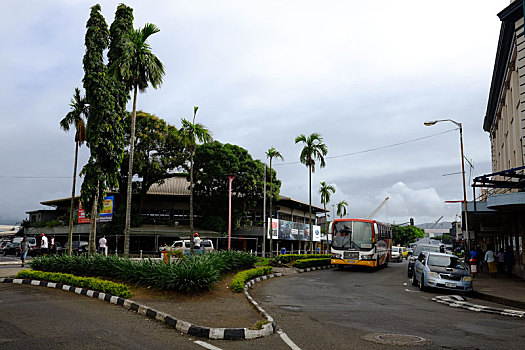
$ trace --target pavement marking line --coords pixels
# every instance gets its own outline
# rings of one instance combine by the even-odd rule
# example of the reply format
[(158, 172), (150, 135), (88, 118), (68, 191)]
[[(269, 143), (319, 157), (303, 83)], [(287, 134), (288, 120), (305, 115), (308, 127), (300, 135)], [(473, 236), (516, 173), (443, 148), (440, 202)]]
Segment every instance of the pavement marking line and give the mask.
[(296, 345), (280, 328), (277, 332), (283, 341), (293, 350), (301, 350), (301, 348)]
[(207, 349), (212, 350), (222, 350), (222, 349), (208, 343), (198, 340), (200, 341), (195, 341), (196, 344), (201, 346)]

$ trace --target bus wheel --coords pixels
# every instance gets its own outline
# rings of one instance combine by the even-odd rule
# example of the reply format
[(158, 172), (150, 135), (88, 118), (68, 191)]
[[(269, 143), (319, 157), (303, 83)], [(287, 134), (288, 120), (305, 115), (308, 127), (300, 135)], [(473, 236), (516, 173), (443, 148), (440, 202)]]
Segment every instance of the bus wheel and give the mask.
[(387, 255), (387, 259), (386, 257), (384, 267), (388, 267), (389, 262), (389, 258)]
[(339, 264), (338, 266), (337, 264), (337, 269), (340, 271), (344, 270), (344, 265)]

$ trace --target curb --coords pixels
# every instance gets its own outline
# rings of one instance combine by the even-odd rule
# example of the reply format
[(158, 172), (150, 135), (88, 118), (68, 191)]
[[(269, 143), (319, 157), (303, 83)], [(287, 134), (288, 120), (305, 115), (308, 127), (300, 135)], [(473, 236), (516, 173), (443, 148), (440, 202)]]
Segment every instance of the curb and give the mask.
[(471, 294), (474, 297), (488, 301), (494, 302), (500, 304), (509, 306), (522, 309), (525, 309), (525, 302), (501, 297), (483, 293), (481, 292), (476, 291), (472, 291)]
[(318, 270), (334, 268), (337, 266), (335, 265), (324, 265), (326, 266), (313, 267), (302, 269), (297, 269), (297, 272), (301, 273), (306, 272), (308, 272)]
[(467, 302), (465, 298), (461, 296), (457, 295), (453, 295), (449, 296), (435, 296), (432, 300), (442, 304), (446, 304), (451, 307), (461, 308), (466, 309), (471, 311), (482, 312), (493, 314), (525, 318), (525, 311), (521, 311), (508, 309), (494, 308), (481, 305), (478, 305)]
[(250, 297), (246, 290), (250, 286), (257, 282), (270, 278), (283, 276), (281, 272), (271, 275), (260, 277), (250, 281), (245, 284), (245, 293), (249, 299), (270, 323), (263, 325), (262, 329), (258, 330), (254, 330), (246, 328), (212, 328), (195, 325), (185, 321), (179, 320), (170, 315), (130, 300), (104, 293), (73, 286), (58, 283), (36, 280), (9, 278), (0, 278), (0, 283), (7, 283), (31, 285), (60, 289), (66, 291), (74, 292), (78, 294), (105, 301), (112, 304), (122, 306), (127, 309), (167, 325), (185, 334), (201, 338), (223, 340), (240, 340), (257, 338), (273, 334), (275, 331), (275, 325), (272, 318)]

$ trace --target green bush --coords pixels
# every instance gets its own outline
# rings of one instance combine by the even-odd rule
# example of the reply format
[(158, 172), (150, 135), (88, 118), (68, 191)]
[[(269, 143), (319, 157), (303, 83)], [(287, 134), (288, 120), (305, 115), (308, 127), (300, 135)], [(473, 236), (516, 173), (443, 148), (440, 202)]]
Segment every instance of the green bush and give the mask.
[(285, 264), (290, 263), (296, 260), (301, 259), (307, 259), (326, 258), (330, 258), (330, 254), (285, 254), (283, 255), (278, 255), (275, 259), (278, 261), (280, 261)]
[(70, 285), (89, 289), (125, 298), (130, 298), (132, 295), (130, 289), (126, 285), (91, 277), (80, 277), (69, 274), (49, 272), (44, 272), (27, 269), (25, 270), (21, 270), (16, 276), (16, 278), (28, 278), (42, 280)]
[(230, 286), (233, 292), (239, 292), (243, 291), (245, 283), (249, 280), (257, 277), (267, 275), (272, 273), (272, 266), (264, 266), (266, 267), (261, 267), (248, 270), (242, 271), (235, 275), (232, 281)]
[(67, 273), (80, 276), (87, 276), (112, 278), (131, 283), (161, 289), (179, 291), (185, 293), (209, 289), (220, 279), (221, 275), (231, 271), (237, 271), (253, 267), (256, 261), (256, 257), (244, 252), (232, 251), (223, 251), (191, 256), (177, 262), (167, 264), (160, 261), (154, 261), (150, 259), (135, 261), (115, 256), (104, 257), (100, 255), (82, 256), (53, 255), (37, 257), (31, 260), (30, 265), (34, 270)]
[(322, 266), (326, 266), (331, 264), (331, 259), (329, 258), (317, 258), (315, 259), (301, 259), (297, 260), (293, 263), (294, 267), (300, 268), (300, 269), (312, 267)]

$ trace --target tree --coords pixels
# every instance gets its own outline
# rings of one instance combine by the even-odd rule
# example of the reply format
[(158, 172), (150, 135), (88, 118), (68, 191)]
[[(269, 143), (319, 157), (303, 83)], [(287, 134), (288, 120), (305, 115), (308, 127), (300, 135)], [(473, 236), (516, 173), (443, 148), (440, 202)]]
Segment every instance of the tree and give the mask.
[[(273, 259), (273, 225), (272, 227), (273, 219), (272, 204), (273, 200), (272, 183), (272, 160), (273, 158), (280, 159), (284, 162), (284, 157), (273, 147), (271, 147), (266, 153), (267, 158), (269, 158), (270, 172), (270, 202), (269, 206), (270, 218), (270, 258)], [(312, 232), (312, 230), (309, 231)]]
[(346, 206), (348, 206), (348, 203), (344, 200), (338, 203), (337, 204), (337, 215), (341, 218), (347, 214)]
[(323, 138), (317, 133), (313, 133), (307, 137), (303, 134), (301, 134), (295, 138), (295, 144), (302, 142), (304, 145), (300, 155), (300, 162), (306, 165), (309, 171), (309, 217), (310, 239), (310, 252), (313, 253), (313, 230), (311, 218), (311, 204), (312, 200), (311, 187), (311, 181), (312, 173), (315, 172), (315, 168), (316, 160), (318, 160), (320, 168), (325, 167), (325, 160), (324, 158), (327, 154), (327, 146), (323, 142)]
[(260, 223), (254, 223), (251, 218), (254, 211), (263, 198), (264, 180), (267, 184), (271, 175), (273, 184), (272, 192), (269, 196), (274, 198), (278, 197), (281, 182), (276, 178), (274, 169), (271, 173), (267, 170), (266, 179), (264, 177), (264, 163), (259, 160), (254, 160), (247, 150), (239, 146), (230, 144), (224, 144), (214, 141), (197, 146), (194, 161), (194, 205), (199, 227), (221, 232), (227, 232), (228, 205), (227, 205), (229, 190), (228, 175), (236, 175), (232, 192), (232, 225), (234, 229), (258, 225)]
[(86, 140), (86, 127), (84, 118), (88, 118), (88, 107), (78, 88), (75, 88), (75, 92), (70, 104), (71, 109), (60, 122), (60, 126), (64, 131), (68, 132), (71, 125), (75, 126), (76, 133), (75, 134), (75, 150), (74, 167), (72, 193), (70, 207), (67, 254), (71, 256), (72, 250), (72, 243), (73, 237), (72, 233), (73, 227), (73, 220), (74, 204), (76, 181), (78, 157), (78, 149)]
[(189, 163), (190, 183), (190, 254), (194, 254), (194, 246), (192, 237), (194, 233), (194, 211), (193, 202), (194, 180), (194, 159), (197, 142), (206, 143), (210, 142), (213, 140), (211, 132), (203, 125), (199, 123), (195, 123), (196, 114), (199, 106), (194, 106), (193, 120), (191, 123), (187, 120), (183, 118), (181, 120), (182, 125), (179, 131), (180, 136), (183, 144), (189, 153), (189, 157), (190, 165)]
[(118, 183), (118, 174), (124, 151), (123, 128), (121, 118), (115, 111), (115, 100), (111, 88), (112, 84), (107, 67), (104, 62), (104, 52), (107, 48), (109, 43), (109, 33), (104, 17), (100, 14), (101, 9), (100, 5), (96, 5), (91, 8), (90, 17), (86, 25), (87, 29), (85, 37), (86, 52), (83, 59), (84, 73), (83, 83), (86, 94), (85, 100), (89, 107), (89, 115), (86, 127), (86, 138), (87, 144), (90, 149), (90, 158), (80, 174), (85, 176), (81, 191), (81, 198), (83, 206), (91, 219), (91, 224), (89, 242), (89, 253), (95, 253), (96, 220), (99, 207), (103, 204), (105, 189), (116, 187)]
[(137, 95), (138, 91), (143, 92), (151, 85), (155, 89), (161, 85), (164, 74), (164, 67), (161, 61), (151, 52), (151, 48), (147, 41), (150, 36), (160, 31), (154, 24), (148, 23), (142, 29), (132, 30), (129, 34), (129, 40), (122, 51), (120, 56), (114, 61), (111, 67), (114, 78), (121, 76), (126, 85), (128, 91), (133, 91), (133, 106), (131, 124), (127, 187), (126, 206), (126, 218), (124, 234), (124, 255), (129, 257), (130, 224), (132, 187), (133, 163), (134, 152), (136, 113)]
[(320, 186), (319, 192), (321, 196), (321, 203), (322, 203), (324, 207), (325, 217), (325, 223), (326, 227), (325, 231), (326, 235), (326, 241), (328, 245), (328, 227), (327, 216), (326, 207), (329, 202), (330, 202), (331, 194), (335, 193), (335, 188), (333, 185), (329, 185), (324, 182), (324, 181), (320, 183), (321, 187)]
[(419, 238), (423, 238), (425, 235), (424, 230), (421, 229), (415, 226), (402, 226), (392, 225), (392, 229), (393, 239), (395, 244), (399, 244), (402, 246), (407, 246), (411, 243), (415, 242)]

